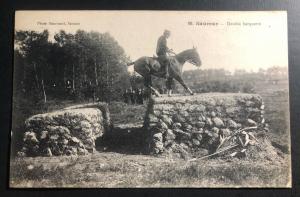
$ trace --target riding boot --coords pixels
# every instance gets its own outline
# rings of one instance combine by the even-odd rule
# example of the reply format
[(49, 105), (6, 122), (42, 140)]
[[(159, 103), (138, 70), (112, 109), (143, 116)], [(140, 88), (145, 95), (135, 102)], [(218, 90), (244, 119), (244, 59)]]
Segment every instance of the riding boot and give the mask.
[(168, 79), (169, 77), (169, 63), (166, 63), (165, 66), (165, 79)]

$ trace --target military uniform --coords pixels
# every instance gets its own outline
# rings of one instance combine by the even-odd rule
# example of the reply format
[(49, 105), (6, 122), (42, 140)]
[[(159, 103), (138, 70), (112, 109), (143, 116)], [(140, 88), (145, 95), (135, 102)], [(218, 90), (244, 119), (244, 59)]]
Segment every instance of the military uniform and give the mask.
[(163, 35), (161, 36), (160, 36), (157, 42), (157, 44), (156, 53), (158, 57), (161, 64), (161, 65), (165, 71), (166, 75), (166, 79), (169, 75), (168, 68), (169, 68), (170, 60), (169, 62), (169, 58), (166, 53), (170, 51), (168, 47), (167, 46), (167, 38)]

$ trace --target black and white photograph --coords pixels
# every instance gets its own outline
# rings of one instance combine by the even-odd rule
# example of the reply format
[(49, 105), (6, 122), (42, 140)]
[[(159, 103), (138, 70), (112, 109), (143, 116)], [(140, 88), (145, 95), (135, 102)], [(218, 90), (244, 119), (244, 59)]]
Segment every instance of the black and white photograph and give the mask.
[(15, 11), (12, 119), (9, 182), (9, 188), (179, 188), (292, 188), (289, 96), (287, 11), (168, 11), (132, 10), (38, 11)]

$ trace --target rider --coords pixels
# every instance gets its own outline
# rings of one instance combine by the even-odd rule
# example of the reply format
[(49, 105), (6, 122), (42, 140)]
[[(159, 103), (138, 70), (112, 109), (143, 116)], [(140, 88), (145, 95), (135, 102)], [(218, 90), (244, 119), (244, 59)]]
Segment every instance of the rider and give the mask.
[(162, 64), (162, 66), (165, 72), (165, 78), (168, 79), (169, 75), (169, 71), (170, 61), (167, 55), (169, 52), (173, 53), (173, 51), (167, 47), (167, 39), (170, 37), (171, 33), (169, 30), (165, 30), (162, 36), (160, 36), (157, 42), (157, 44), (156, 53), (159, 59)]

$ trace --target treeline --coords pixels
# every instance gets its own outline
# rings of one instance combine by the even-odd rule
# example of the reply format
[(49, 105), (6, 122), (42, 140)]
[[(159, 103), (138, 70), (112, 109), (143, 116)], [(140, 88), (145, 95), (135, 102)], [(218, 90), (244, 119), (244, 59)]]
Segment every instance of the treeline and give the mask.
[[(184, 71), (182, 77), (185, 82), (193, 91), (197, 93), (218, 92), (233, 92), (254, 93), (256, 85), (261, 85), (265, 83), (273, 84), (284, 83), (288, 83), (288, 71), (287, 67), (274, 66), (266, 69), (260, 69), (256, 72), (250, 72), (242, 69), (238, 69), (233, 72), (231, 72), (225, 69), (204, 69)], [(165, 80), (153, 77), (153, 86), (157, 89), (162, 93), (166, 93)], [(173, 87), (174, 93), (180, 93), (184, 91), (182, 87), (179, 83), (174, 83)], [(135, 86), (139, 87), (143, 86), (141, 77), (135, 75), (134, 79), (133, 76)]]
[(247, 71), (244, 69), (236, 69), (235, 71), (231, 72), (225, 69), (202, 69), (198, 70), (186, 71), (183, 74), (183, 79), (188, 80), (194, 82), (205, 81), (226, 80), (228, 79), (233, 80), (243, 80), (250, 81), (255, 80), (262, 81), (277, 82), (283, 80), (288, 80), (288, 71), (287, 67), (273, 66), (266, 69), (260, 69), (256, 72), (251, 72)]
[(26, 98), (38, 102), (42, 102), (46, 103), (49, 98), (60, 99), (65, 99), (82, 100), (88, 97), (92, 97), (102, 101), (116, 100), (121, 98), (122, 90), (126, 87), (130, 86), (129, 75), (127, 71), (126, 64), (129, 60), (123, 49), (109, 33), (89, 32), (78, 30), (75, 34), (67, 33), (62, 30), (54, 35), (54, 38), (50, 38), (47, 29), (42, 32), (28, 31), (18, 31), (15, 33), (14, 82), (14, 90), (15, 98)]
[(243, 69), (238, 69), (233, 72), (223, 69), (207, 69), (192, 71), (187, 71), (183, 73), (183, 77), (186, 82), (194, 91), (198, 93), (215, 92), (235, 92), (254, 93), (257, 86), (265, 83), (274, 84), (283, 83), (287, 83), (288, 79), (288, 71), (287, 67), (273, 66), (266, 69), (260, 69), (256, 72), (250, 72)]
[[(192, 71), (184, 71), (183, 76), (184, 81), (188, 84), (188, 86), (198, 93), (215, 92), (236, 92), (253, 93), (256, 86), (266, 83), (273, 84), (283, 83), (287, 83), (288, 79), (288, 71), (287, 67), (272, 66), (266, 69), (260, 69), (256, 72), (250, 72), (243, 69), (238, 69), (233, 72), (223, 69), (207, 69)], [(181, 89), (181, 87), (177, 85), (178, 88)]]

